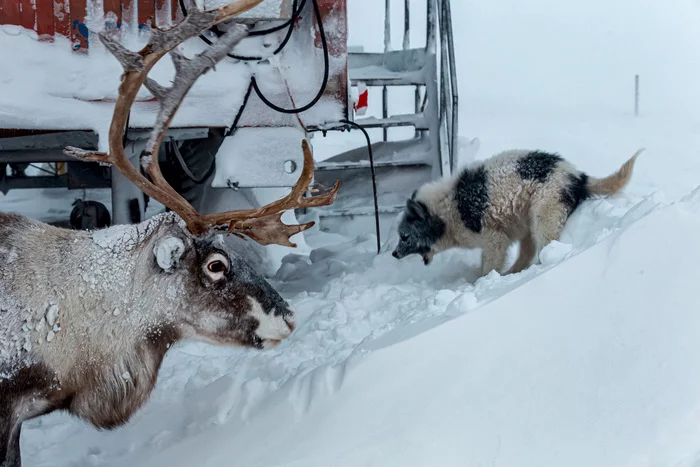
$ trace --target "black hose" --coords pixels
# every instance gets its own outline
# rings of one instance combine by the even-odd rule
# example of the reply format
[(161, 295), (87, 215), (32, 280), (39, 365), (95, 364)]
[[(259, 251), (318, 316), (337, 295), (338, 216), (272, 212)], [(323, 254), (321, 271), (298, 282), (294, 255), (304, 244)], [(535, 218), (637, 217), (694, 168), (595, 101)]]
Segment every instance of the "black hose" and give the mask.
[(346, 120), (341, 120), (340, 122), (358, 129), (364, 134), (367, 143), (373, 187), (373, 194), (375, 217), (375, 224), (377, 239), (377, 254), (380, 254), (381, 250), (381, 245), (380, 226), (379, 217), (378, 200), (376, 178), (374, 162), (373, 153), (370, 137), (366, 129), (362, 126), (352, 121)]
[(209, 167), (201, 177), (196, 177), (191, 171), (184, 160), (177, 145), (175, 140), (172, 137), (169, 142), (170, 147), (172, 151), (179, 163), (184, 173), (196, 184), (201, 184), (210, 176), (213, 171), (215, 165), (213, 160)]
[(250, 83), (247, 91), (245, 95), (242, 103), (233, 121), (233, 122), (228, 131), (228, 135), (232, 135), (238, 127), (239, 122), (246, 107), (251, 94), (253, 89), (252, 83)]
[[(261, 31), (253, 31), (249, 33), (249, 36), (260, 36), (281, 30), (288, 26), (287, 34), (284, 39), (271, 55), (276, 55), (282, 51), (289, 41), (293, 32), (294, 25), (305, 5), (306, 0), (302, 0), (298, 9), (297, 6), (297, 0), (294, 0), (293, 5), (293, 13), (291, 18), (281, 25)], [(240, 56), (229, 53), (227, 56), (234, 59), (245, 61), (260, 61), (264, 59), (264, 57), (252, 57)], [(216, 26), (209, 30), (218, 37), (221, 37), (223, 34)], [(199, 38), (210, 46), (214, 43), (212, 41), (202, 34), (200, 34)], [(184, 0), (180, 0), (179, 3), (184, 16), (187, 16), (187, 11), (184, 4)]]
[(285, 109), (274, 104), (266, 98), (260, 89), (254, 76), (251, 79), (252, 86), (259, 98), (270, 108), (280, 113), (287, 114), (297, 114), (308, 110), (314, 106), (321, 98), (325, 92), (329, 78), (330, 69), (328, 45), (317, 0), (312, 0), (314, 11), (317, 21), (324, 54), (324, 75), (321, 87), (319, 91), (312, 101), (303, 107), (290, 109)]
[(128, 140), (127, 137), (129, 128), (131, 112), (131, 108), (127, 117), (127, 118), (123, 134), (122, 141), (122, 146), (125, 148)]

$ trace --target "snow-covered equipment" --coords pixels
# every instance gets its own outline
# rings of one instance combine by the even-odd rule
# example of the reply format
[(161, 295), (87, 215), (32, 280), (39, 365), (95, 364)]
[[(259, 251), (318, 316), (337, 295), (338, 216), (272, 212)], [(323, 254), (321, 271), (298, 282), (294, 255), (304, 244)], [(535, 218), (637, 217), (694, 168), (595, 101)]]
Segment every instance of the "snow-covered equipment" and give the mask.
[[(272, 197), (279, 197), (297, 182), (305, 157), (298, 143), (320, 130), (351, 128), (347, 120), (368, 128), (383, 128), (383, 140), (372, 144), (377, 163), (378, 212), (393, 215), (399, 209), (398, 202), (419, 183), (449, 173), (454, 163), (457, 135), (457, 99), (449, 0), (427, 0), (426, 45), (410, 48), (409, 1), (404, 1), (405, 16), (403, 49), (392, 51), (390, 41), (391, 18), (388, 0), (385, 12), (386, 45), (383, 53), (348, 52), (346, 0), (267, 0), (235, 20), (212, 27), (182, 45), (185, 56), (203, 52), (232, 25), (242, 21), (252, 27), (251, 33), (210, 73), (194, 84), (172, 121), (158, 154), (164, 178), (197, 210), (209, 213), (222, 209), (256, 208)], [(120, 172), (70, 159), (61, 152), (66, 145), (106, 152), (112, 109), (119, 93), (114, 61), (97, 38), (100, 32), (132, 51), (145, 45), (151, 25), (166, 29), (180, 23), (189, 13), (184, 0), (57, 0), (53, 2), (22, 0), (0, 9), (0, 49), (13, 51), (11, 72), (4, 72), (2, 106), (10, 111), (0, 114), (0, 191), (34, 187), (112, 188), (112, 222), (129, 223), (143, 220), (149, 199)], [(318, 210), (323, 228), (333, 230), (350, 219), (371, 219), (373, 205), (367, 147), (317, 162), (315, 178), (319, 185), (330, 187), (339, 178), (343, 187), (334, 206)], [(127, 158), (136, 164), (148, 141), (151, 122), (159, 107), (152, 90), (140, 89), (129, 115), (123, 137)], [(388, 88), (397, 86), (415, 87), (415, 113), (389, 116)], [(382, 88), (382, 117), (355, 118), (351, 87), (358, 86), (358, 117), (362, 115), (372, 88)], [(175, 68), (164, 60), (152, 70), (150, 77), (165, 83), (172, 77)], [(47, 163), (50, 174), (30, 170), (27, 177), (7, 169), (28, 163)], [(390, 141), (389, 128), (414, 127), (416, 136), (400, 141)], [(205, 9), (219, 6), (224, 0), (198, 0)], [(61, 162), (68, 169), (61, 172), (51, 169)]]

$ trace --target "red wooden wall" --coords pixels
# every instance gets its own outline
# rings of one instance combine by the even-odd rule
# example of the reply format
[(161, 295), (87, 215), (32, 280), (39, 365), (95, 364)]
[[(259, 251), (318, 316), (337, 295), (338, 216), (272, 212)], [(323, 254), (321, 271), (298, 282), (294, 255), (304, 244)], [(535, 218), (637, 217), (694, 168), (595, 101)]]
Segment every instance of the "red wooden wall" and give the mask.
[[(118, 35), (124, 23), (132, 23), (136, 19), (139, 29), (154, 25), (167, 26), (180, 17), (179, 0), (102, 0), (103, 11), (96, 11), (99, 5), (97, 0), (0, 0), (0, 24), (18, 25), (36, 31), (42, 41), (53, 41), (55, 34), (69, 38), (75, 52), (87, 52), (90, 41), (89, 33), (85, 23), (88, 11), (93, 11), (97, 14), (104, 13), (106, 30)], [(133, 5), (138, 2), (138, 18), (133, 18)]]

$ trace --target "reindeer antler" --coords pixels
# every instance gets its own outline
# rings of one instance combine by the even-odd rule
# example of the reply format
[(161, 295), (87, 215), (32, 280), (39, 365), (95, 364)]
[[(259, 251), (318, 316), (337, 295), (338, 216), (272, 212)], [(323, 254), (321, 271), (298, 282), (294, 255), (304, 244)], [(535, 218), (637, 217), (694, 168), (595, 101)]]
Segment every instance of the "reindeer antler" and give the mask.
[[(245, 25), (234, 25), (210, 48), (190, 60), (173, 50), (186, 40), (221, 22), (234, 17), (258, 5), (263, 0), (238, 0), (210, 11), (201, 11), (189, 0), (188, 17), (168, 31), (152, 28), (148, 44), (138, 52), (131, 51), (102, 33), (99, 38), (123, 66), (124, 71), (109, 132), (109, 154), (93, 152), (66, 146), (64, 153), (75, 158), (113, 165), (144, 192), (178, 214), (186, 223), (188, 229), (193, 235), (200, 236), (215, 228), (227, 228), (229, 232), (239, 236), (243, 234), (263, 245), (276, 244), (295, 247), (288, 238), (313, 226), (314, 222), (298, 225), (286, 225), (281, 220), (282, 212), (296, 208), (327, 206), (334, 202), (339, 182), (326, 194), (308, 197), (303, 196), (313, 179), (314, 163), (307, 141), (303, 139), (304, 165), (301, 176), (288, 196), (260, 208), (201, 215), (178, 193), (165, 180), (159, 167), (157, 153), (171, 122), (185, 96), (199, 76), (211, 69), (241, 40), (249, 34)], [(128, 160), (122, 140), (124, 131), (130, 110), (142, 85), (146, 86), (159, 103), (159, 113), (145, 149), (140, 158), (140, 163), (152, 181), (143, 176)], [(164, 87), (147, 76), (151, 69), (169, 51), (175, 67), (175, 76), (172, 86)]]

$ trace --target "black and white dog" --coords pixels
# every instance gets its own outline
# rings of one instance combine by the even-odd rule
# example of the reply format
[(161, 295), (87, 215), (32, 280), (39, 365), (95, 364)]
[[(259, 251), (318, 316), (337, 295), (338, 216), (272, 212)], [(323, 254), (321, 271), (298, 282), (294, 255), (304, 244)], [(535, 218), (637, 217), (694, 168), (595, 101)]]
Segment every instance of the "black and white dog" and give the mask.
[(436, 253), (455, 247), (482, 249), (482, 276), (493, 270), (500, 272), (504, 265), (509, 246), (517, 240), (520, 244), (519, 257), (506, 274), (519, 272), (530, 266), (544, 246), (558, 238), (568, 217), (585, 200), (594, 195), (612, 195), (621, 191), (631, 178), (635, 161), (641, 149), (615, 173), (605, 178), (593, 178), (578, 170), (558, 155), (535, 151), (513, 150), (501, 153), (487, 160), (467, 167), (454, 176), (429, 183), (419, 188), (407, 202), (405, 214), (398, 228), (400, 241), (392, 256), (399, 259), (412, 254), (420, 254), (427, 266)]

